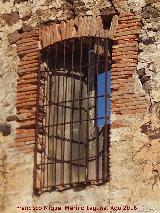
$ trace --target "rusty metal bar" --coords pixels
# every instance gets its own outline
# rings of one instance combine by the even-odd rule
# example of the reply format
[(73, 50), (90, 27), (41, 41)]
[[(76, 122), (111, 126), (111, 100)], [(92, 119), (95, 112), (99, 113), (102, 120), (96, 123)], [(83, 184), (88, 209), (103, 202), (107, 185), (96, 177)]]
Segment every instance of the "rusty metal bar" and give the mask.
[(38, 149), (39, 133), (39, 106), (40, 102), (39, 104), (40, 92), (40, 71), (41, 73), (40, 65), (41, 59), (40, 60), (41, 56), (41, 55), (39, 52), (38, 64), (37, 81), (37, 93), (36, 104), (35, 121), (36, 125), (35, 130), (35, 140), (34, 157), (34, 165), (33, 182), (33, 191), (35, 195), (37, 192), (37, 175), (38, 177), (37, 172), (37, 157)]
[[(64, 190), (66, 185), (66, 188), (71, 188), (73, 186), (77, 186), (77, 187), (81, 185), (84, 186), (93, 185), (97, 184), (94, 182), (97, 180), (93, 179), (90, 179), (89, 182), (84, 181), (76, 182), (73, 181), (72, 184), (69, 182), (66, 183), (64, 187)], [(57, 189), (58, 192), (58, 190), (60, 191), (64, 191), (62, 190), (61, 189), (61, 184), (57, 184), (56, 187), (58, 188), (56, 188), (51, 185), (47, 187), (45, 185), (43, 188), (43, 192), (50, 191), (49, 189), (53, 189), (51, 190), (55, 189), (53, 190)], [(99, 182), (99, 185), (103, 184), (103, 179), (100, 178), (98, 184)], [(42, 190), (41, 188), (40, 190)]]
[[(55, 90), (53, 89), (55, 80), (52, 75), (51, 77), (50, 75), (51, 80), (51, 100), (50, 102), (52, 101), (52, 99), (55, 100), (56, 93), (55, 92), (56, 88)], [(53, 126), (52, 132), (53, 133), (49, 134), (50, 140), (52, 144), (52, 149), (51, 153), (53, 157), (54, 155), (54, 128)], [(50, 110), (52, 110), (52, 119), (51, 117), (50, 122), (53, 122), (54, 124), (55, 118), (55, 113), (53, 113), (55, 109), (55, 106), (52, 106), (51, 103), (50, 103), (50, 108), (51, 106)], [(52, 178), (54, 175), (54, 164), (52, 165), (51, 174), (52, 183), (53, 187), (55, 185), (54, 180), (54, 178)]]
[[(83, 100), (92, 99), (103, 97), (106, 97), (106, 95), (109, 99), (110, 95), (108, 94), (103, 94), (105, 95), (100, 95), (88, 97), (81, 98), (75, 99), (74, 100), (74, 102), (77, 101)], [(65, 103), (72, 102), (73, 101), (73, 99), (69, 100), (65, 101), (67, 102), (64, 101), (56, 103), (57, 102), (51, 102), (51, 104), (57, 104), (55, 105), (60, 104), (64, 104)], [(44, 106), (45, 106), (45, 105), (44, 104)]]
[[(90, 119), (86, 119), (79, 121), (81, 120), (73, 121), (72, 123), (75, 124), (73, 123), (85, 122), (89, 121), (93, 121), (96, 119), (94, 118), (92, 119), (88, 118)], [(54, 125), (50, 125), (50, 126), (54, 126), (65, 125), (63, 124), (65, 123), (58, 123)], [(109, 116), (101, 116), (103, 117), (98, 117), (99, 121), (101, 119), (103, 119), (107, 117), (109, 118)], [(69, 124), (71, 123), (71, 122), (66, 122), (65, 124)], [(46, 124), (45, 128), (49, 127), (47, 125)]]
[[(64, 99), (64, 92), (65, 94), (64, 87), (65, 89), (64, 82), (64, 76), (62, 77), (63, 79), (61, 82), (60, 80), (61, 84), (62, 98), (63, 101)], [(65, 140), (61, 139), (61, 159), (65, 158), (64, 157), (63, 155), (64, 151), (64, 141)], [(63, 173), (64, 169), (64, 160), (62, 164), (61, 162), (61, 185), (63, 185), (63, 177), (64, 171)], [(63, 121), (64, 117), (64, 105), (60, 108), (62, 108), (61, 115), (61, 120)], [(63, 131), (65, 123), (63, 122), (63, 125), (61, 125), (61, 134), (63, 137)]]
[[(103, 148), (103, 154), (102, 159), (103, 157), (102, 164), (103, 177), (104, 183), (107, 179), (107, 144), (108, 132), (107, 119), (108, 121), (107, 114), (107, 97), (105, 97), (105, 128)], [(107, 94), (108, 78), (107, 79), (108, 73), (108, 39), (105, 40), (104, 49), (104, 53), (105, 61), (104, 65), (105, 77), (105, 94)]]
[[(92, 156), (88, 158), (87, 159), (90, 161), (96, 160), (97, 156), (97, 155), (93, 156)], [(67, 161), (66, 159), (65, 162), (71, 162), (75, 161), (84, 160), (84, 158), (78, 158), (71, 161), (69, 160)], [(52, 158), (47, 158), (49, 159), (53, 159), (55, 163), (56, 162), (63, 162), (63, 160), (55, 159), (54, 157)], [(50, 163), (43, 163), (42, 165), (52, 164), (52, 162), (48, 162)], [(103, 154), (101, 151), (98, 155), (98, 156), (102, 156)], [(40, 163), (39, 165), (41, 165)], [(95, 180), (96, 180), (96, 179), (95, 178)], [(85, 158), (85, 159), (86, 159), (86, 158)]]
[[(58, 94), (56, 94), (57, 96), (57, 103), (59, 101), (59, 92), (60, 87), (59, 82), (59, 77), (60, 76), (55, 76), (56, 80), (56, 83), (59, 85), (55, 85), (55, 88), (57, 88), (57, 92)], [(58, 106), (57, 104), (56, 113), (56, 123), (58, 123), (58, 122), (59, 116), (58, 118), (59, 115)], [(56, 170), (57, 172), (56, 163), (55, 161), (55, 175), (54, 173), (55, 180), (55, 184), (56, 186), (57, 175)], [(57, 152), (57, 140), (56, 138), (55, 151), (55, 158), (56, 160)], [(58, 126), (56, 126), (56, 136), (58, 133)], [(58, 49), (56, 46), (56, 54), (57, 56)], [(57, 65), (57, 61), (55, 64)], [(56, 78), (58, 77), (58, 79)]]
[[(57, 96), (58, 99), (57, 94), (58, 89), (57, 86), (57, 77), (58, 76), (54, 75), (54, 87), (55, 91), (54, 100), (55, 100)], [(56, 70), (57, 66), (57, 58), (58, 52), (57, 54), (58, 50), (57, 43), (55, 45), (55, 52), (54, 50), (55, 55), (54, 66), (54, 70)], [(54, 111), (53, 114), (53, 123), (57, 121), (58, 117), (57, 113), (58, 109), (58, 106), (57, 106), (55, 107), (54, 108), (55, 113)], [(53, 186), (56, 186), (56, 167), (56, 163), (52, 162), (54, 163), (53, 171), (54, 169), (53, 174), (52, 180), (53, 179), (54, 179), (54, 183), (55, 183)], [(53, 157), (54, 155), (56, 159), (57, 145), (57, 139), (53, 141), (53, 149), (54, 147)], [(54, 128), (53, 126), (53, 132), (55, 136), (57, 132), (57, 128), (59, 127)]]
[[(69, 173), (69, 182), (72, 183), (72, 162), (71, 164), (72, 158), (72, 152), (73, 136), (73, 117), (74, 101), (72, 99), (74, 99), (74, 92), (75, 86), (75, 82), (73, 78), (73, 73), (72, 71), (71, 83), (71, 105), (70, 120), (71, 120), (70, 127), (70, 158)], [(72, 55), (71, 62), (71, 67), (73, 71), (74, 63), (74, 39), (72, 40), (72, 44), (71, 57)]]
[[(47, 104), (48, 102), (48, 106), (46, 108), (47, 116), (45, 116), (44, 123), (45, 121), (45, 125), (46, 127), (47, 119), (49, 120), (50, 114), (48, 99), (50, 99), (50, 87), (49, 89), (50, 85), (49, 86), (50, 79), (48, 74), (47, 76), (47, 81), (45, 85), (44, 83), (45, 88), (46, 102)], [(47, 135), (45, 135), (45, 146), (44, 144), (45, 148), (44, 147), (45, 151), (47, 148), (48, 152), (50, 151), (50, 147), (49, 138), (48, 139)], [(48, 185), (49, 174), (49, 168), (47, 163), (46, 180), (47, 187), (49, 184)], [(47, 69), (49, 69), (49, 47), (47, 50), (47, 59), (46, 61)], [(45, 158), (45, 155), (44, 157), (44, 162), (46, 159), (48, 164), (48, 159)], [(48, 132), (50, 127), (48, 126), (47, 130), (48, 128)]]
[[(42, 71), (42, 73), (47, 73), (45, 72), (49, 73), (47, 72), (52, 73), (54, 74), (55, 72), (56, 71), (56, 74), (59, 75), (64, 71), (66, 71), (66, 70), (62, 68), (60, 71), (57, 69), (55, 70), (55, 69), (52, 70), (51, 68), (48, 72), (47, 70)], [(87, 67), (88, 67), (88, 63), (87, 65), (83, 65), (80, 67), (81, 66), (76, 66), (72, 69), (68, 70), (70, 71), (63, 75), (65, 75), (70, 73), (70, 72), (75, 70), (76, 68), (77, 70), (80, 69)], [(100, 60), (94, 63), (89, 64), (93, 66), (97, 63), (103, 63), (104, 61), (105, 60)]]
[[(96, 136), (96, 152), (97, 156), (96, 163), (96, 179), (98, 182), (99, 178), (99, 159), (98, 155), (99, 151), (99, 137), (98, 132), (99, 134), (98, 124), (98, 120), (99, 118), (97, 117), (98, 111), (98, 106), (99, 108), (97, 101), (98, 103), (98, 99), (97, 97), (98, 91), (97, 91), (99, 86), (98, 83), (99, 66), (100, 65), (96, 63), (95, 81), (95, 102), (96, 106), (95, 113), (95, 120)], [(96, 42), (97, 48), (97, 61), (99, 61), (99, 37)]]
[[(80, 99), (79, 102), (79, 122), (80, 120), (79, 124), (78, 137), (78, 159), (80, 158), (80, 145), (81, 129), (81, 113), (82, 113), (81, 109), (82, 101), (81, 102), (82, 99), (82, 69), (81, 67), (79, 71), (80, 73), (80, 81), (79, 85), (80, 83), (79, 88), (79, 100)], [(83, 46), (82, 39), (80, 39), (80, 62), (79, 60), (80, 68), (82, 64), (83, 50)], [(80, 168), (78, 165), (78, 183), (80, 180)], [(80, 164), (79, 160), (78, 160), (78, 164)]]

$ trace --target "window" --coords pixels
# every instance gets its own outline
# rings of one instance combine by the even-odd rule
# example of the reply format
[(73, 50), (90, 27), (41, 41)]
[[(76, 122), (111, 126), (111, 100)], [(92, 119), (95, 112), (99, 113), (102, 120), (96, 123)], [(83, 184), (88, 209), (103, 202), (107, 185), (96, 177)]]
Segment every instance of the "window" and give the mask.
[(56, 189), (64, 189), (78, 185), (101, 184), (108, 180), (108, 155), (109, 133), (109, 73), (110, 43), (107, 39), (92, 37), (84, 37), (65, 40), (57, 43), (42, 50), (41, 55), (39, 82), (40, 87), (37, 106), (38, 119), (36, 123), (38, 134), (36, 141), (37, 145), (36, 155), (37, 159), (36, 172), (38, 185), (36, 190), (43, 192)]

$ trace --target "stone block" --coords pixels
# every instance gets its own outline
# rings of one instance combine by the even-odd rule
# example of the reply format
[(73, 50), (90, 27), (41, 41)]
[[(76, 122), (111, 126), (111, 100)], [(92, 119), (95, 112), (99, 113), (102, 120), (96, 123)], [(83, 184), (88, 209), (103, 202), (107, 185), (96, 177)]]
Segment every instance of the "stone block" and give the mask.
[(11, 134), (11, 124), (5, 123), (1, 123), (0, 126), (0, 133), (1, 131), (3, 136), (7, 136)]
[(9, 35), (8, 38), (10, 44), (14, 44), (21, 38), (21, 34), (17, 32), (14, 33)]
[(18, 20), (19, 22), (19, 16), (18, 12), (12, 12), (11, 14), (7, 14), (3, 15), (4, 18), (7, 24), (11, 26), (12, 25), (16, 23)]

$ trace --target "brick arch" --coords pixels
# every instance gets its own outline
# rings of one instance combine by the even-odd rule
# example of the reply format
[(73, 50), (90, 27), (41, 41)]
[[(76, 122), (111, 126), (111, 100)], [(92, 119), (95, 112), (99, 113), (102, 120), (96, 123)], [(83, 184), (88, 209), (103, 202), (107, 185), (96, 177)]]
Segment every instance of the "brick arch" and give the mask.
[(100, 16), (96, 17), (92, 16), (86, 16), (84, 17), (77, 17), (74, 19), (60, 22), (62, 23), (57, 24), (55, 23), (44, 27), (39, 30), (39, 34), (41, 43), (41, 48), (44, 48), (53, 44), (59, 41), (68, 39), (72, 38), (89, 36), (90, 37), (94, 36), (108, 38), (112, 38), (114, 34), (114, 30), (118, 20), (118, 17), (116, 16), (112, 18), (112, 22), (110, 27), (107, 31), (103, 25), (103, 18)]
[(36, 132), (35, 130), (36, 124), (36, 110), (37, 88), (37, 84), (39, 65), (39, 60), (40, 50), (57, 42), (63, 40), (71, 38), (90, 36), (105, 37), (112, 38), (115, 32), (118, 21), (118, 16), (115, 15), (112, 19), (112, 22), (109, 30), (104, 29), (102, 17), (101, 16), (97, 17), (90, 16), (82, 17), (78, 17), (57, 24), (55, 23), (42, 27), (35, 29), (30, 32), (24, 32), (21, 37), (16, 43), (17, 47), (17, 53), (20, 59), (17, 72), (18, 76), (17, 87), (17, 96), (16, 105), (17, 113), (19, 118), (18, 122), (18, 126), (16, 130), (16, 141), (10, 144), (10, 148), (17, 150), (17, 152), (21, 151), (23, 153), (29, 153), (33, 154), (34, 152)]
[[(39, 68), (39, 59), (40, 49), (44, 48), (57, 42), (69, 38), (88, 36), (108, 37), (116, 41), (113, 45), (112, 50), (111, 83), (111, 110), (113, 114), (120, 115), (139, 113), (144, 113), (148, 107), (145, 94), (140, 92), (136, 94), (134, 87), (134, 79), (133, 77), (136, 72), (138, 53), (138, 40), (137, 36), (139, 33), (141, 26), (141, 18), (131, 13), (124, 13), (118, 17), (115, 15), (112, 19), (111, 28), (108, 30), (103, 29), (103, 25), (101, 16), (97, 17), (78, 17), (59, 24), (53, 24), (28, 32), (23, 33), (17, 44), (17, 53), (20, 59), (20, 62), (18, 66), (17, 99), (16, 103), (17, 113), (19, 118), (16, 133), (16, 140), (10, 144), (11, 149), (14, 149), (15, 154), (20, 153), (34, 153), (35, 141), (35, 128), (36, 124), (35, 117), (37, 93), (37, 75)], [(126, 124), (121, 119), (119, 120), (112, 121), (111, 128), (116, 128), (125, 126)]]

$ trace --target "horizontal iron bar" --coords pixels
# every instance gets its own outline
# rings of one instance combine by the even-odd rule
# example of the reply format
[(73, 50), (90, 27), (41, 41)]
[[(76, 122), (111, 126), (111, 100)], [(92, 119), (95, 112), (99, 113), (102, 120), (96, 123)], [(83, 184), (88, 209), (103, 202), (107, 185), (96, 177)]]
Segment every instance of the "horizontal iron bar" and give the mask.
[[(54, 138), (59, 139), (63, 141), (71, 142), (76, 144), (80, 143), (82, 145), (86, 146), (86, 144), (80, 141), (76, 141), (72, 139), (73, 140), (69, 139), (60, 137), (61, 136), (49, 135), (47, 134), (49, 138), (49, 139)], [(51, 143), (52, 143), (52, 142), (51, 141)]]
[[(77, 123), (81, 122), (82, 124), (82, 122), (93, 121), (96, 119), (94, 117), (93, 119), (89, 119), (74, 121), (72, 122), (60, 123), (52, 125), (45, 125), (42, 127), (46, 128), (56, 126), (64, 125), (72, 123), (73, 125), (73, 123)], [(108, 119), (111, 117), (109, 116), (105, 115), (107, 116), (105, 116), (97, 118), (97, 120), (106, 119), (104, 118)]]
[[(76, 40), (86, 40), (84, 41), (92, 39), (93, 41), (93, 39), (96, 40), (97, 39), (104, 42), (106, 38), (106, 37), (96, 36), (85, 36), (79, 37), (81, 36), (74, 38), (69, 38), (59, 41), (55, 42), (53, 45), (47, 46), (40, 51), (41, 52), (43, 52), (47, 50), (48, 49), (52, 48), (52, 46), (56, 46), (58, 44), (63, 43), (67, 41), (72, 41), (72, 42)], [(108, 38), (106, 39), (110, 40), (110, 38)]]
[[(97, 184), (101, 184), (106, 182), (103, 178), (99, 178), (98, 181), (95, 179), (89, 179), (88, 181), (84, 180), (86, 181), (72, 182), (64, 183), (63, 186), (65, 187), (66, 186), (70, 186), (77, 185), (77, 186), (81, 184), (88, 185), (86, 184), (91, 184), (91, 182), (94, 182), (94, 184), (97, 183)], [(54, 185), (44, 186), (40, 188), (36, 188), (38, 189), (37, 190), (39, 189), (41, 192), (42, 189), (53, 188), (62, 186), (62, 184), (56, 184)]]
[(54, 104), (58, 105), (59, 104), (64, 104), (69, 102), (73, 102), (81, 100), (95, 99), (104, 97), (109, 98), (110, 98), (110, 95), (108, 94), (103, 94), (105, 95), (100, 95), (88, 97), (75, 99), (68, 100), (60, 102), (54, 103), (56, 102), (51, 102), (51, 104), (45, 104), (42, 106), (48, 106)]
[(100, 155), (95, 155), (87, 158), (83, 158), (71, 160), (63, 160), (65, 161), (60, 160), (50, 157), (47, 156), (47, 153), (46, 155), (46, 157), (48, 160), (52, 160), (54, 162), (49, 162), (38, 164), (37, 163), (38, 166), (47, 165), (49, 164), (52, 165), (59, 163), (66, 162), (64, 163), (69, 163), (77, 161), (88, 160), (90, 162), (96, 160), (97, 157), (100, 157), (104, 155), (103, 152), (103, 150), (100, 150), (102, 151), (98, 154)]
[[(59, 69), (58, 68), (51, 70), (53, 69), (47, 70), (42, 70), (39, 72), (46, 73), (54, 73), (52, 74), (56, 73), (56, 76), (59, 72), (60, 73), (64, 71), (67, 73), (69, 73), (75, 70), (80, 69), (87, 67), (89, 67), (88, 63), (87, 65), (78, 66), (71, 69), (69, 71), (65, 69), (61, 69), (63, 68)], [(103, 62), (105, 63), (105, 60), (98, 60), (100, 61), (96, 61), (95, 63), (90, 64), (90, 66), (96, 65), (97, 64)]]

